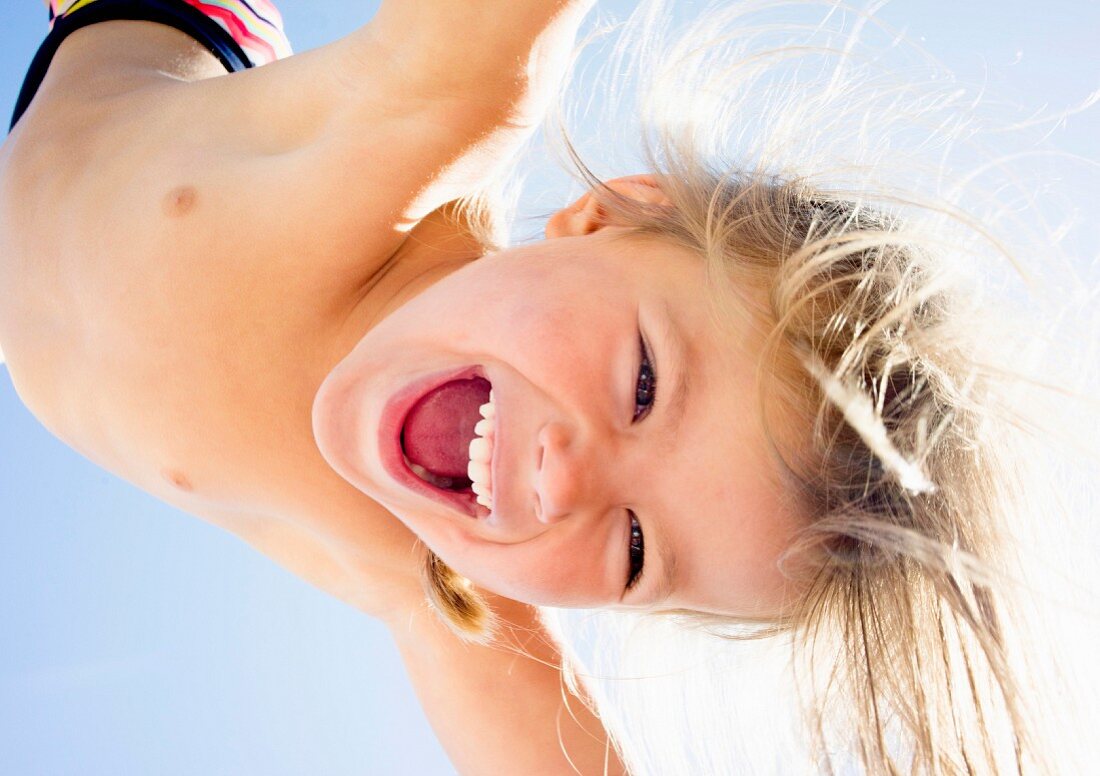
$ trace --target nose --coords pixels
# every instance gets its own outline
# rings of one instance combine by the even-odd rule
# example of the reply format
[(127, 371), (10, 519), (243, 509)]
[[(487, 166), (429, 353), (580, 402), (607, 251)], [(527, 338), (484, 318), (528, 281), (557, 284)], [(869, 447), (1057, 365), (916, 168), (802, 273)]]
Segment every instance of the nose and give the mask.
[(602, 456), (592, 443), (586, 444), (564, 424), (553, 422), (540, 428), (537, 439), (539, 447), (535, 488), (537, 496), (536, 515), (541, 522), (548, 524), (559, 522), (582, 510), (599, 509), (607, 496), (606, 468), (598, 459)]

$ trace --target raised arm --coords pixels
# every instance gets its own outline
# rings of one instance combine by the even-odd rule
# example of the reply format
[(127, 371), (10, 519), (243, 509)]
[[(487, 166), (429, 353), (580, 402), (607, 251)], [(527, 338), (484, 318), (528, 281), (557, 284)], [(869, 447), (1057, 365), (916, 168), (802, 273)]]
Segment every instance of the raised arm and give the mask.
[(501, 93), (513, 93), (516, 88), (538, 92), (553, 91), (570, 54), (578, 25), (595, 0), (432, 0), (387, 0), (369, 26), (360, 31), (365, 38), (388, 48), (412, 84), (418, 78), (425, 88), (459, 92), (471, 87)]
[[(232, 202), (232, 224), (209, 223), (208, 228), (232, 234), (242, 222), (289, 255), (301, 255), (330, 279), (356, 273), (368, 256), (389, 255), (418, 221), (449, 201), (477, 192), (500, 172), (539, 122), (569, 63), (579, 27), (593, 0), (387, 0), (371, 22), (328, 45), (227, 77), (215, 57), (174, 29), (126, 22), (91, 25), (65, 41), (35, 102), (49, 107), (29, 114), (16, 130), (33, 156), (80, 153), (73, 161), (98, 181), (107, 167), (127, 181), (143, 180), (155, 169), (169, 186), (193, 185), (218, 191), (224, 202)], [(94, 192), (80, 190), (75, 179), (69, 191), (50, 191), (51, 202), (65, 196), (82, 203)], [(119, 220), (141, 213), (118, 186)], [(316, 266), (319, 239), (332, 246), (333, 261)], [(140, 148), (132, 148), (135, 136), (147, 139)]]
[(626, 771), (608, 741), (601, 724), (577, 697), (566, 690), (559, 667), (560, 657), (530, 607), (499, 599), (495, 605), (504, 622), (498, 646), (463, 645), (432, 613), (422, 608), (405, 619), (391, 623), (391, 629), (419, 698), (436, 733), (459, 773), (465, 776), (498, 776), (502, 774), (522, 774), (526, 776), (622, 776)]
[(333, 44), (228, 78), (211, 79), (195, 86), (194, 107), (229, 136), (224, 141), (280, 157), (280, 162), (299, 184), (298, 213), (317, 216), (323, 224), (350, 224), (368, 234), (382, 225), (364, 222), (363, 214), (370, 209), (407, 227), (445, 203), (476, 191), (499, 172), (537, 125), (568, 67), (580, 23), (596, 0), (388, 0), (371, 22)]

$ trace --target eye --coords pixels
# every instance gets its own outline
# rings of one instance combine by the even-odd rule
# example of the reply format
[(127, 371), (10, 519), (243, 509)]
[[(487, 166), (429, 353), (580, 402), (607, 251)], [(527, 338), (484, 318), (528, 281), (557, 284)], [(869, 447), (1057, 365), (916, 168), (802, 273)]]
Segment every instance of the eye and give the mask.
[(656, 376), (651, 361), (649, 352), (644, 339), (639, 335), (640, 361), (636, 384), (634, 422), (644, 418), (649, 412), (655, 399), (656, 387)]
[(635, 586), (640, 578), (643, 570), (645, 553), (644, 546), (644, 536), (639, 522), (635, 514), (628, 510), (630, 521), (630, 530), (628, 547), (629, 563), (629, 572), (626, 587), (628, 591)]

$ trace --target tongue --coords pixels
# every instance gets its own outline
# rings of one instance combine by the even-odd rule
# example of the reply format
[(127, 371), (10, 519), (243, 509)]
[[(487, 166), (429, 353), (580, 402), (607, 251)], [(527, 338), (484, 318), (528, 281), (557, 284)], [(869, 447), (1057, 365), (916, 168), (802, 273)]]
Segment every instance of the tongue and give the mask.
[(469, 455), (469, 445), (474, 436), (474, 427), (480, 418), (479, 407), (489, 401), (490, 382), (480, 377), (448, 382), (422, 397), (408, 414), (403, 431), (403, 443), (406, 456), (412, 462), (441, 477), (466, 478)]

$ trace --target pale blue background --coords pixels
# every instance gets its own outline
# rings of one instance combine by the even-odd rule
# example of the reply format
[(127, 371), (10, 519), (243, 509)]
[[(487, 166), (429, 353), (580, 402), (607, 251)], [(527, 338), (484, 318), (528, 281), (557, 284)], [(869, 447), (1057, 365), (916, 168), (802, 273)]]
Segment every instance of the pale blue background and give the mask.
[[(238, 775), (445, 774), (451, 771), (404, 678), (401, 665), (382, 628), (356, 612), (305, 585), (227, 535), (162, 504), (82, 459), (47, 434), (20, 405), (4, 370), (0, 366), (0, 774)], [(908, 0), (899, 0), (881, 13), (971, 82), (985, 79), (1023, 105), (1065, 108), (1080, 103), (1100, 85), (1100, 4), (1089, 0)], [(0, 108), (7, 117), (25, 68), (45, 30), (45, 13), (34, 0), (0, 0)], [(281, 0), (288, 30), (297, 51), (328, 42), (349, 26), (369, 20), (377, 2)], [(1069, 119), (1052, 138), (1060, 147), (1096, 159), (1100, 124), (1095, 110)], [(529, 211), (545, 211), (551, 206), (544, 191)], [(520, 233), (537, 233), (537, 223), (528, 220)], [(618, 11), (632, 4), (617, 1), (604, 7)], [(537, 176), (527, 183), (532, 194), (541, 188)], [(471, 731), (471, 735), (500, 735), (502, 731)]]

